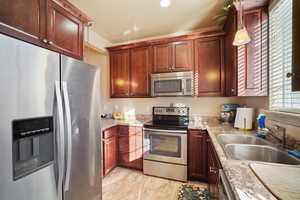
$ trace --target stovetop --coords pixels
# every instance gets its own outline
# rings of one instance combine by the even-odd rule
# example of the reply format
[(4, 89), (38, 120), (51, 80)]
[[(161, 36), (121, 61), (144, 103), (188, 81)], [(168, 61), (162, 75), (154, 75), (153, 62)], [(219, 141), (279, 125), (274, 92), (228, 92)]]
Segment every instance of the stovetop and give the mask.
[(169, 130), (188, 130), (188, 124), (181, 124), (183, 125), (168, 123), (158, 123), (151, 121), (148, 122), (144, 124), (144, 128), (158, 129)]

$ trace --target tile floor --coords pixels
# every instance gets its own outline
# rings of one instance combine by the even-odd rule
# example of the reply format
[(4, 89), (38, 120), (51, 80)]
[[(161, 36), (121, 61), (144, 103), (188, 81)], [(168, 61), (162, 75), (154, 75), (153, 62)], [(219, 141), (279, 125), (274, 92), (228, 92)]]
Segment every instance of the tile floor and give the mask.
[[(102, 200), (177, 200), (177, 193), (179, 188), (183, 183), (181, 182), (159, 178), (145, 175), (140, 171), (124, 168), (117, 167), (109, 174), (103, 179), (102, 186), (102, 193), (103, 197)], [(190, 183), (199, 185), (204, 188), (207, 188), (207, 184), (198, 182), (188, 182)]]

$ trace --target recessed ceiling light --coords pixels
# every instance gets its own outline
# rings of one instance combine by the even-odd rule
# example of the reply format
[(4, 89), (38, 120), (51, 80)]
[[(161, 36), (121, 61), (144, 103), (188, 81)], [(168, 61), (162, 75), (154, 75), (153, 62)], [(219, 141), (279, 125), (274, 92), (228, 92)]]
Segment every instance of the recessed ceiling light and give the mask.
[(171, 0), (160, 0), (160, 6), (163, 7), (169, 7), (171, 4)]

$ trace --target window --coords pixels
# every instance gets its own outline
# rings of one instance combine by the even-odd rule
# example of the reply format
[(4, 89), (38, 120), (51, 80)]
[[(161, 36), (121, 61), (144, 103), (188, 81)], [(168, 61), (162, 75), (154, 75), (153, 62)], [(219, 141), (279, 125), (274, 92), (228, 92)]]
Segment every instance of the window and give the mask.
[(300, 112), (300, 92), (292, 92), (292, 78), (287, 76), (287, 74), (292, 72), (293, 44), (293, 0), (278, 0), (275, 5), (270, 8), (269, 18), (270, 24), (269, 34), (270, 48), (269, 56), (270, 66), (270, 109), (274, 110), (296, 112)]

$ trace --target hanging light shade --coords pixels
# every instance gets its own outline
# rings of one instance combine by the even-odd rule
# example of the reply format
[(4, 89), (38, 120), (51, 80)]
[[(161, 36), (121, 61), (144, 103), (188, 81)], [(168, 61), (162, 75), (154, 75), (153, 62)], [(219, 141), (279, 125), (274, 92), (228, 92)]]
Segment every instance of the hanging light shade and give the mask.
[(243, 8), (241, 2), (242, 1), (239, 1), (240, 5), (239, 11), (240, 15), (240, 27), (236, 33), (234, 38), (233, 45), (236, 46), (244, 45), (250, 42), (251, 40), (250, 36), (249, 36), (248, 32), (243, 24)]
[(237, 46), (244, 45), (250, 42), (251, 40), (250, 36), (249, 36), (248, 32), (244, 26), (243, 28), (238, 30), (235, 35), (233, 43), (234, 46)]

